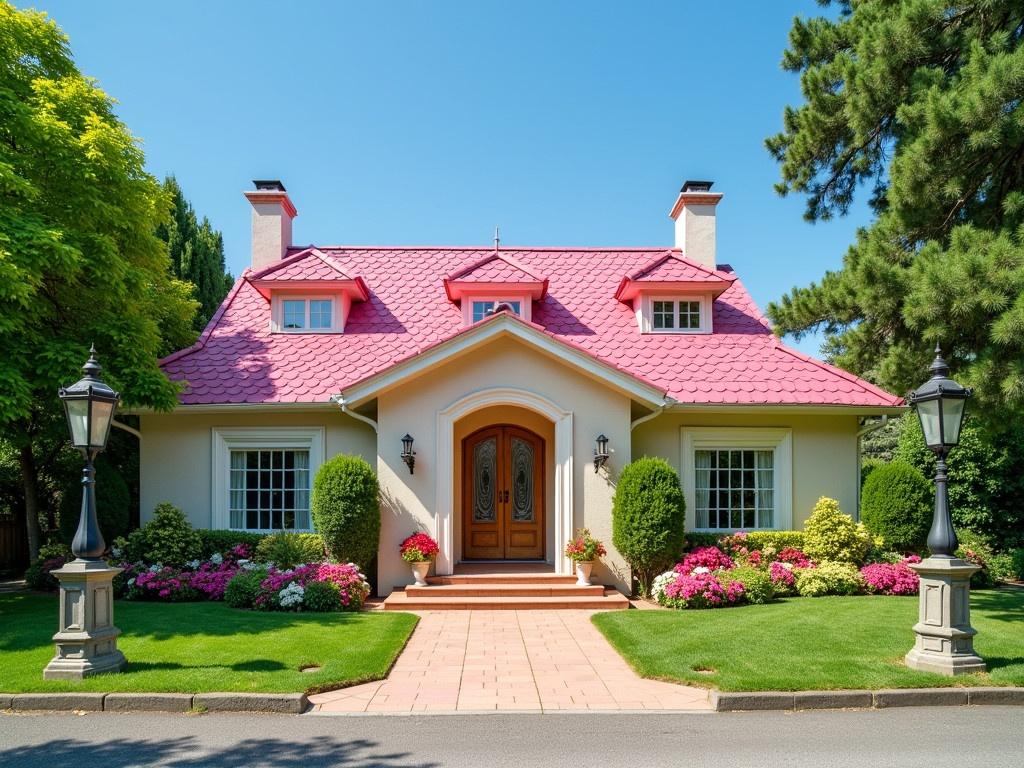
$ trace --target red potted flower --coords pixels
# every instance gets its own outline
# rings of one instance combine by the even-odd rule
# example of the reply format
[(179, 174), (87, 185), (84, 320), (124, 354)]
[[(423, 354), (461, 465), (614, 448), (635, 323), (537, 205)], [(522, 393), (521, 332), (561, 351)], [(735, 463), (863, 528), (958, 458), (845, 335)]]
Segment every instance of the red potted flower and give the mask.
[(417, 532), (404, 540), (400, 548), (401, 556), (404, 561), (410, 563), (416, 586), (426, 586), (426, 577), (431, 563), (439, 551), (439, 546), (433, 538), (424, 532)]
[(588, 529), (582, 528), (577, 531), (576, 537), (568, 542), (564, 553), (575, 565), (578, 586), (589, 586), (591, 573), (595, 560), (606, 555), (606, 549), (601, 541), (593, 537)]

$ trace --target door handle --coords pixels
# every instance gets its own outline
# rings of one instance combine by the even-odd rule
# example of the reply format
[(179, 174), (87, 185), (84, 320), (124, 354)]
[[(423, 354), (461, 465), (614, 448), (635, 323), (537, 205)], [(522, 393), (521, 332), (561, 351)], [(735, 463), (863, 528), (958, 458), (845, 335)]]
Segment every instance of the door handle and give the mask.
[(509, 491), (507, 490), (503, 490), (505, 491), (500, 492), (501, 501), (504, 503), (508, 503), (509, 501)]

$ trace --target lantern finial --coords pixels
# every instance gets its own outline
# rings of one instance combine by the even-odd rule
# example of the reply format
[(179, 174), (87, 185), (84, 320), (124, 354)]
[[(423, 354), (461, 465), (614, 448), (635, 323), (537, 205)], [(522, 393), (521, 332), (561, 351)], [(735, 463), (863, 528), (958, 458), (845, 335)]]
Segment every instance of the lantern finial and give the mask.
[(935, 358), (931, 364), (930, 369), (933, 378), (944, 378), (948, 377), (950, 370), (949, 365), (942, 356), (941, 346), (937, 342), (935, 350)]
[(94, 344), (90, 345), (90, 356), (81, 370), (87, 379), (98, 379), (103, 369), (99, 364), (96, 356), (97, 352)]

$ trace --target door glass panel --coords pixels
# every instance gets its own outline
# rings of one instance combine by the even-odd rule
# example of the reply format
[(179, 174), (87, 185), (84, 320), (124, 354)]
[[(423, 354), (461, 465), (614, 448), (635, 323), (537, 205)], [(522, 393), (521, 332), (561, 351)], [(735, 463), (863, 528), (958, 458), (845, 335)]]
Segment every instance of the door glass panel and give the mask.
[(534, 448), (532, 443), (513, 436), (511, 442), (512, 511), (512, 520), (519, 522), (534, 522)]
[(497, 437), (491, 437), (477, 442), (473, 449), (473, 521), (478, 522), (494, 522), (496, 518), (497, 444)]

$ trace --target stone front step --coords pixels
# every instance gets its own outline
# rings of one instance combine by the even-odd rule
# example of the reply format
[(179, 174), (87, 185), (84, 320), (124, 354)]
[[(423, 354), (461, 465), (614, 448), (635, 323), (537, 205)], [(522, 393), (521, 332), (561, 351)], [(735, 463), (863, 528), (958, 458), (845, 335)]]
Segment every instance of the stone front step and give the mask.
[[(616, 590), (605, 590), (603, 595), (545, 596), (453, 596), (437, 593), (419, 597), (410, 595), (402, 590), (395, 590), (384, 601), (384, 610), (426, 611), (449, 610), (542, 610), (565, 609), (606, 610), (620, 610), (629, 608), (629, 600)], [(432, 591), (428, 588), (422, 588), (426, 592)]]
[(560, 575), (552, 573), (509, 572), (507, 573), (492, 573), (460, 574), (428, 577), (427, 582), (431, 585), (483, 585), (508, 584), (576, 585), (576, 577), (572, 575)]
[(577, 586), (574, 579), (571, 583), (555, 582), (527, 583), (494, 583), (490, 581), (482, 583), (436, 584), (424, 587), (410, 586), (405, 587), (405, 594), (411, 598), (468, 597), (599, 597), (605, 594), (603, 585)]

